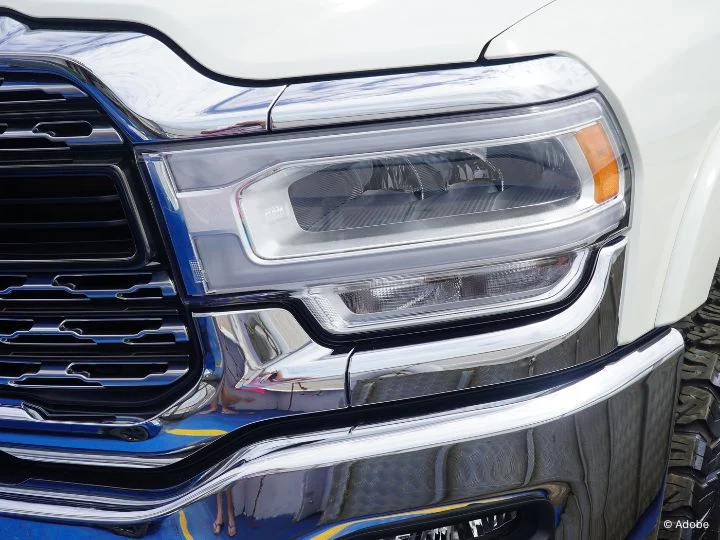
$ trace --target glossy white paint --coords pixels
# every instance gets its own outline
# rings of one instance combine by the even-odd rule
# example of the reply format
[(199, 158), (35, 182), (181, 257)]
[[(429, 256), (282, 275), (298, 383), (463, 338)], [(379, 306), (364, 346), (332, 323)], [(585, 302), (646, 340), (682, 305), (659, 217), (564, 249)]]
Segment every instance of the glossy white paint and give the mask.
[[(596, 1), (557, 0), (492, 41), (486, 56), (493, 59), (557, 52), (574, 56), (587, 64), (601, 82), (601, 89), (614, 107), (628, 139), (633, 157), (636, 182), (633, 195), (632, 229), (629, 238), (619, 337), (622, 342), (629, 342), (656, 326), (678, 320), (706, 298), (710, 276), (718, 258), (716, 232), (708, 231), (705, 226), (718, 228), (719, 210), (715, 186), (709, 186), (707, 178), (716, 174), (711, 163), (697, 174), (720, 119), (720, 70), (716, 69), (720, 48), (720, 3), (715, 0), (698, 0), (691, 8), (675, 0), (635, 1), (614, 0)], [(687, 212), (712, 212), (715, 216), (685, 217)], [(710, 161), (716, 157), (714, 151), (707, 154)], [(690, 261), (679, 260), (691, 256), (698, 258)], [(696, 236), (694, 243), (682, 244)], [(679, 236), (679, 230), (690, 227)]]
[(705, 301), (713, 278), (715, 268), (720, 256), (720, 126), (717, 127), (713, 140), (695, 179), (690, 197), (687, 203), (676, 239), (659, 306), (656, 321), (658, 325), (672, 324), (678, 320), (680, 314), (687, 314)]
[(32, 17), (129, 21), (145, 24), (161, 31), (207, 68), (223, 75), (249, 79), (267, 79), (475, 61), (488, 41), (511, 25), (549, 2), (551, 0), (514, 0), (510, 2), (484, 2), (476, 0), (446, 0), (440, 4), (434, 0), (269, 0), (249, 2), (230, 0), (3, 0), (0, 4)]

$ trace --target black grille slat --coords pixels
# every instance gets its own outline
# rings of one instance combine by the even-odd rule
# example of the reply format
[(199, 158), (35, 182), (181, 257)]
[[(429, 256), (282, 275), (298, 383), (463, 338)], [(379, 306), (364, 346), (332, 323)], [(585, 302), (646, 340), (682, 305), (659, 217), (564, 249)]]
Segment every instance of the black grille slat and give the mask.
[(0, 260), (50, 261), (59, 260), (128, 260), (137, 252), (130, 223), (119, 190), (119, 178), (110, 170), (74, 167), (32, 168), (13, 168), (0, 170)]
[(5, 385), (9, 379), (13, 379), (25, 375), (35, 375), (40, 369), (42, 364), (38, 362), (28, 362), (4, 361), (0, 361), (0, 379), (6, 379)]
[[(0, 244), (0, 260), (30, 260), (46, 256), (60, 258), (65, 252), (66, 242), (46, 243), (29, 241), (24, 243)], [(134, 247), (131, 243), (124, 241), (76, 241), (73, 247), (75, 256), (90, 260), (96, 257), (109, 257), (119, 253), (131, 254)]]
[(31, 329), (33, 325), (32, 319), (27, 319), (14, 318), (10, 319), (0, 319), (0, 340), (2, 335), (6, 336), (11, 335), (17, 332), (27, 331)]
[(54, 96), (41, 91), (32, 89), (24, 90), (15, 89), (6, 91), (6, 87), (0, 86), (0, 107), (34, 106), (39, 103), (64, 103), (68, 100), (58, 94)]
[(120, 201), (119, 195), (113, 195), (89, 196), (63, 197), (37, 197), (33, 198), (29, 197), (6, 197), (0, 201), (0, 206), (33, 205), (50, 205), (85, 204), (99, 204)]
[[(72, 173), (64, 173), (60, 170), (48, 175), (45, 168), (27, 168), (14, 173), (21, 178), (4, 183), (1, 200), (12, 200), (39, 197), (46, 198), (52, 202), (59, 200), (70, 199), (81, 197), (86, 200), (93, 197), (118, 196), (117, 188), (113, 180), (106, 175), (98, 174), (84, 174), (75, 180), (82, 180), (82, 190), (67, 185), (68, 177)], [(6, 171), (3, 177), (7, 178), (8, 172)]]
[(76, 87), (68, 83), (55, 81), (51, 78), (45, 82), (41, 80), (27, 80), (23, 77), (15, 78), (8, 78), (5, 76), (0, 79), (0, 105), (12, 104), (20, 102), (25, 103), (48, 102), (46, 101), (59, 102), (64, 102), (74, 98), (84, 98), (88, 96), (85, 93)]
[[(128, 225), (127, 219), (104, 220), (72, 221), (68, 222), (64, 221), (45, 221), (41, 222), (25, 221), (31, 216), (23, 215), (19, 215), (17, 222), (9, 222), (0, 220), (0, 229), (44, 229), (55, 228), (64, 229), (107, 228), (124, 227)], [(7, 220), (7, 215), (3, 217)]]

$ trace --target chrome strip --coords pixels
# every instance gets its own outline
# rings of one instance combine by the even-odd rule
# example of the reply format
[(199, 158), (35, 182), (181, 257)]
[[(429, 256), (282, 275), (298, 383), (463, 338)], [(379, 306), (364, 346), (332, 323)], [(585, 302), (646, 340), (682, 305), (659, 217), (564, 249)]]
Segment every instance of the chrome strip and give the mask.
[[(136, 523), (161, 518), (204, 498), (221, 492), (241, 480), (298, 471), (306, 471), (343, 464), (359, 463), (366, 460), (470, 442), (536, 428), (555, 421), (572, 416), (604, 402), (644, 380), (655, 370), (671, 361), (676, 362), (684, 348), (682, 335), (673, 328), (652, 342), (629, 353), (621, 359), (578, 381), (515, 402), (474, 406), (446, 412), (372, 425), (354, 426), (304, 435), (276, 438), (248, 446), (189, 484), (184, 484), (181, 491), (171, 496), (139, 492), (106, 492), (101, 496), (65, 491), (59, 485), (52, 489), (34, 490), (24, 486), (6, 486), (1, 489), (4, 498), (0, 499), (0, 513), (38, 518), (107, 525)], [(74, 505), (67, 504), (70, 497)]]
[(427, 341), (417, 344), (389, 348), (353, 351), (347, 373), (352, 406), (409, 398), (417, 396), (516, 380), (565, 368), (595, 359), (612, 351), (617, 345), (618, 303), (622, 279), (622, 261), (627, 240), (623, 238), (615, 243), (600, 250), (592, 277), (579, 298), (571, 305), (557, 314), (544, 320), (498, 331), (473, 334), (465, 337)]
[(122, 144), (122, 139), (113, 127), (91, 125), (91, 131), (88, 135), (70, 136), (56, 136), (49, 133), (38, 131), (40, 124), (29, 130), (9, 129), (0, 134), (0, 145), (4, 139), (44, 139), (53, 142), (63, 142), (70, 146), (89, 145), (112, 144)]
[[(84, 92), (72, 85), (61, 83), (45, 83), (23, 82), (7, 82), (0, 79), (0, 94), (11, 92), (28, 91), (39, 91), (51, 94), (62, 94), (62, 100), (68, 98), (83, 98), (88, 96)], [(33, 99), (33, 101), (53, 101), (49, 96), (47, 100), (43, 99), (37, 100)]]
[[(95, 344), (115, 343), (132, 345), (138, 343), (146, 336), (164, 336), (177, 342), (188, 341), (187, 330), (182, 322), (174, 317), (165, 317), (161, 315), (156, 317), (134, 318), (111, 317), (92, 319), (86, 319), (70, 317), (58, 319), (52, 322), (38, 322), (31, 319), (9, 318), (0, 318), (0, 321), (12, 323), (32, 323), (31, 328), (15, 330), (9, 333), (0, 333), (0, 343), (31, 347), (41, 343), (39, 338), (47, 336), (47, 344), (53, 345), (59, 342), (53, 340), (58, 337), (71, 337), (77, 339), (77, 344), (84, 342)], [(116, 334), (104, 333), (84, 332), (71, 327), (76, 322), (75, 326), (84, 322), (95, 322), (109, 324), (115, 321), (119, 323), (126, 321), (152, 321), (157, 320), (161, 324), (156, 328), (143, 329), (136, 332), (124, 334), (120, 333)], [(28, 337), (35, 338), (30, 342), (22, 340)]]
[(42, 448), (26, 447), (5, 447), (0, 444), (0, 451), (8, 453), (18, 458), (31, 461), (68, 464), (86, 466), (110, 466), (117, 467), (150, 468), (169, 465), (187, 456), (186, 454), (178, 455), (173, 454), (165, 455), (159, 454), (153, 458), (131, 455), (125, 455), (113, 456), (109, 459), (107, 454), (87, 452), (75, 450), (63, 452), (48, 451)]
[(270, 125), (273, 131), (431, 115), (445, 114), (533, 104), (564, 98), (594, 89), (599, 84), (594, 76), (580, 63), (568, 57), (553, 56), (506, 64), (396, 74), (296, 84), (291, 84), (282, 94), (271, 110)]
[(111, 32), (32, 30), (5, 15), (0, 18), (0, 69), (50, 71), (64, 76), (81, 85), (83, 90), (100, 102), (134, 142), (168, 139), (212, 137), (338, 124), (451, 113), (534, 104), (572, 96), (597, 87), (597, 80), (584, 66), (571, 58), (556, 56), (498, 65), (488, 65), (295, 84), (251, 87), (221, 83), (198, 72), (158, 39), (137, 32)]
[(218, 82), (200, 74), (164, 44), (155, 38), (135, 32), (104, 32), (33, 30), (8, 17), (0, 17), (0, 69), (50, 71), (68, 78), (100, 102), (134, 142), (168, 139), (223, 136), (266, 131), (270, 106), (285, 86), (259, 87), (243, 87)]
[(221, 407), (235, 412), (251, 411), (268, 413), (272, 411), (309, 412), (346, 407), (345, 378), (350, 353), (337, 353), (314, 342), (291, 313), (283, 309), (264, 309), (194, 315), (200, 329), (202, 347), (205, 354), (206, 380), (215, 382)]
[[(154, 291), (159, 291), (162, 297), (172, 297), (176, 295), (175, 285), (165, 271), (144, 272), (140, 271), (136, 273), (110, 273), (100, 275), (111, 279), (116, 276), (131, 279), (137, 276), (138, 283), (129, 286), (112, 288), (85, 288), (72, 283), (74, 279), (81, 282), (94, 274), (87, 273), (49, 274), (41, 275), (23, 276), (24, 280), (22, 284), (8, 286), (0, 289), (0, 301), (13, 301), (14, 293), (31, 291), (41, 293), (50, 293), (46, 299), (39, 295), (39, 302), (54, 302), (52, 293), (67, 293), (67, 298), (61, 297), (58, 301), (64, 302), (75, 299), (117, 299), (130, 302), (136, 299), (146, 301), (148, 297), (144, 293), (150, 294)], [(5, 276), (13, 279), (17, 275), (7, 274), (0, 274), (0, 284)], [(32, 302), (32, 298), (24, 298), (23, 301)], [(147, 276), (147, 280), (143, 280), (143, 276)]]

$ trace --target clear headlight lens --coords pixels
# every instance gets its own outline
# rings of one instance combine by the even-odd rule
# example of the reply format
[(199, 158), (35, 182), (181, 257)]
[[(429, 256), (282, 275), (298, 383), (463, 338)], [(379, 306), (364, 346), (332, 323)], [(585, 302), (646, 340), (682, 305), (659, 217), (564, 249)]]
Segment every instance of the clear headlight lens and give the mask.
[(256, 138), (221, 147), (203, 145), (147, 151), (141, 155), (160, 197), (190, 294), (209, 294), (282, 289), (300, 298), (330, 331), (341, 332), (423, 322), (434, 316), (465, 317), (484, 311), (508, 310), (553, 301), (572, 288), (586, 258), (586, 247), (621, 224), (626, 217), (628, 181), (622, 141), (600, 97), (591, 95), (551, 105), (491, 113)]
[(590, 177), (585, 201), (578, 201), (583, 195), (583, 184), (564, 145), (557, 139), (493, 146), (471, 146), (446, 149), (438, 148), (324, 160), (320, 162), (284, 164), (266, 172), (237, 194), (238, 205), (254, 254), (263, 259), (286, 259), (370, 249), (406, 243), (438, 241), (468, 235), (470, 227), (477, 234), (491, 230), (494, 223), (515, 219), (515, 227), (536, 222), (538, 213), (575, 204), (577, 210), (594, 206), (590, 194), (594, 188)]

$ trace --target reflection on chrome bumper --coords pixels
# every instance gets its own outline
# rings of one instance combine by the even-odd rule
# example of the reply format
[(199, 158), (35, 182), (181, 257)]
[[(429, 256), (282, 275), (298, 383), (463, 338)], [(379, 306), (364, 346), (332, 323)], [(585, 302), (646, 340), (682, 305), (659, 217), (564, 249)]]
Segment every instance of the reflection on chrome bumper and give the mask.
[[(269, 440), (243, 448), (211, 470), (174, 489), (157, 492), (108, 491), (96, 494), (75, 484), (34, 490), (31, 484), (2, 488), (0, 513), (97, 525), (128, 524), (159, 519), (183, 510), (183, 517), (211, 516), (224, 495), (231, 499), (238, 517), (241, 538), (243, 518), (255, 520), (279, 516), (308, 533), (331, 524), (381, 514), (505, 495), (519, 491), (539, 490), (556, 495), (552, 502), (563, 509), (562, 525), (571, 538), (583, 530), (601, 531), (600, 536), (619, 537), (627, 533), (662, 487), (677, 380), (677, 365), (684, 345), (679, 332), (671, 330), (588, 376), (560, 387), (507, 402), (480, 405), (373, 425), (350, 425), (343, 428)], [(190, 521), (206, 533), (213, 524)], [(276, 537), (272, 530), (265, 530), (266, 537)], [(73, 505), (67, 504), (71, 492)]]

